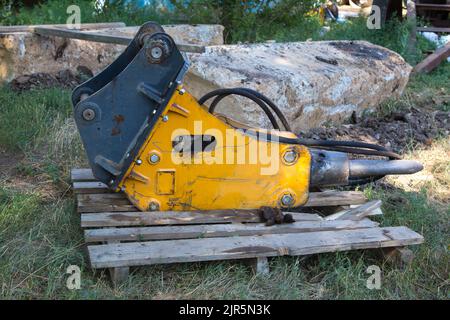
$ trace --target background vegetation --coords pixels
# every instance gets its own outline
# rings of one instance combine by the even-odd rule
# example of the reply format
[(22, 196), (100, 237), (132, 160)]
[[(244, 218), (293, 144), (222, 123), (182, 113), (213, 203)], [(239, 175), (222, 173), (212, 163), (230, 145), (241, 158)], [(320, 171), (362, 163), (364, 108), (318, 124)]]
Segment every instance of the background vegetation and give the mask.
[[(69, 298), (95, 299), (100, 298), (163, 298), (333, 299), (448, 299), (450, 290), (448, 243), (450, 207), (450, 144), (447, 136), (437, 139), (425, 148), (410, 150), (403, 156), (421, 161), (426, 168), (419, 177), (408, 179), (388, 178), (383, 183), (366, 187), (364, 191), (369, 197), (382, 199), (384, 215), (376, 218), (383, 226), (404, 225), (423, 234), (427, 242), (412, 248), (416, 256), (412, 264), (403, 268), (386, 264), (371, 251), (342, 252), (292, 258), (288, 257), (272, 259), (270, 265), (272, 272), (267, 276), (255, 276), (244, 263), (233, 261), (133, 268), (129, 281), (119, 288), (111, 288), (106, 272), (92, 272), (83, 252), (83, 236), (70, 188), (69, 169), (88, 165), (72, 118), (69, 91), (58, 89), (32, 90), (18, 94), (3, 86), (0, 90), (0, 298), (42, 299)], [(364, 19), (356, 19), (345, 24), (331, 23), (329, 32), (323, 33), (312, 1), (245, 1), (245, 8), (239, 5), (242, 1), (199, 0), (190, 2), (171, 0), (170, 10), (164, 10), (155, 5), (142, 8), (119, 1), (108, 1), (101, 10), (93, 1), (55, 0), (42, 1), (38, 7), (9, 6), (11, 0), (0, 0), (0, 25), (21, 24), (65, 23), (67, 6), (76, 3), (81, 7), (83, 22), (123, 21), (130, 25), (138, 25), (145, 21), (155, 20), (161, 23), (220, 23), (226, 26), (227, 43), (273, 40), (283, 41), (299, 41), (309, 39), (364, 39), (397, 51), (412, 63), (422, 57), (424, 51), (434, 47), (420, 37), (417, 53), (407, 52), (408, 24), (394, 21), (381, 30), (367, 30)], [(446, 63), (429, 75), (413, 76), (402, 98), (379, 107), (387, 113), (404, 108), (425, 108), (431, 112), (449, 108), (450, 64)], [(368, 276), (364, 270), (373, 263), (381, 266), (383, 278), (381, 290), (368, 290), (365, 285)], [(71, 291), (66, 288), (66, 267), (72, 264), (80, 266), (82, 271), (82, 289)]]
[(346, 23), (332, 23), (331, 32), (324, 32), (317, 8), (326, 0), (249, 0), (245, 1), (237, 0), (176, 0), (154, 1), (150, 5), (138, 6), (138, 1), (116, 0), (105, 0), (101, 7), (96, 0), (56, 0), (36, 1), (40, 3), (32, 7), (25, 7), (22, 1), (0, 0), (0, 25), (9, 25), (57, 23), (65, 23), (68, 16), (66, 12), (68, 6), (74, 4), (80, 6), (82, 23), (123, 21), (128, 25), (140, 25), (145, 22), (151, 20), (157, 21), (162, 24), (179, 23), (190, 23), (194, 24), (211, 23), (217, 23), (225, 26), (224, 38), (226, 43), (249, 42), (260, 42), (268, 40), (291, 41), (346, 39), (351, 40), (367, 40), (375, 44), (382, 45), (401, 54), (407, 61), (414, 63), (422, 59), (422, 51), (433, 49), (433, 45), (426, 41), (420, 36), (416, 52), (408, 52), (408, 35), (409, 25), (405, 22), (391, 21), (380, 30), (371, 30), (366, 27), (366, 22), (364, 18), (350, 20)]

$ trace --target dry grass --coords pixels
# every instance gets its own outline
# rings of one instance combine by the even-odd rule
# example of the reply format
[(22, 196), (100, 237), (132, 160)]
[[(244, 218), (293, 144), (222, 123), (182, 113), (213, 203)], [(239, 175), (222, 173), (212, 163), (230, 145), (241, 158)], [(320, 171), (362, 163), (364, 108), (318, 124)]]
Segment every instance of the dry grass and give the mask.
[(446, 205), (450, 205), (450, 139), (447, 137), (434, 142), (429, 148), (411, 151), (403, 157), (406, 159), (413, 159), (423, 163), (424, 170), (413, 175), (389, 177), (388, 181), (397, 187), (409, 192), (419, 192), (425, 190), (428, 199)]

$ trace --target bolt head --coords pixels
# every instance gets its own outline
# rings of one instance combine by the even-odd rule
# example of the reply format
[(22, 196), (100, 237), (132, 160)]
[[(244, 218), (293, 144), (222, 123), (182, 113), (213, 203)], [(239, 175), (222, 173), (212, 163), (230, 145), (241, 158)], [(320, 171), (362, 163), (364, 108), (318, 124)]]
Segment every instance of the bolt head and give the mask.
[(136, 160), (136, 164), (139, 165), (143, 164), (142, 163), (142, 161), (143, 160), (140, 159)]
[(153, 164), (155, 164), (159, 162), (160, 160), (160, 156), (156, 154), (152, 154), (149, 159), (151, 160), (149, 161)]
[(152, 48), (150, 53), (153, 59), (160, 59), (163, 54), (163, 52), (161, 48), (159, 47), (154, 47)]
[(166, 115), (164, 115), (162, 119), (163, 122), (167, 122), (169, 119), (170, 118)]
[(187, 91), (183, 88), (179, 90), (179, 94), (182, 95)]
[(283, 156), (283, 160), (288, 164), (293, 164), (297, 159), (298, 155), (296, 151), (292, 150), (289, 150), (285, 152)]
[(149, 210), (151, 211), (155, 211), (159, 210), (159, 204), (155, 202), (150, 202), (149, 206)]
[(282, 205), (285, 206), (292, 206), (294, 203), (294, 199), (291, 194), (286, 194), (282, 196), (281, 201)]
[(82, 115), (83, 119), (87, 121), (90, 121), (94, 119), (96, 115), (94, 110), (90, 108), (85, 108), (87, 109), (83, 110)]

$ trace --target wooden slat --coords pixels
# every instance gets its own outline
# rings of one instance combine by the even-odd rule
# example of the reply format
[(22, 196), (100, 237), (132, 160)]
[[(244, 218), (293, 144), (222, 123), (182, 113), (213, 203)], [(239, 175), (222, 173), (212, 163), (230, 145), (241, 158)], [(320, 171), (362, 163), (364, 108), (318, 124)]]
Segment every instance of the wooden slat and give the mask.
[(446, 27), (417, 27), (417, 31), (422, 32), (428, 32), (445, 33), (450, 33), (450, 28)]
[(204, 238), (229, 237), (234, 236), (252, 236), (268, 234), (294, 233), (305, 232), (368, 228), (377, 227), (379, 224), (368, 219), (358, 221), (346, 220), (324, 221), (302, 221), (286, 224), (276, 225), (268, 227), (262, 223), (244, 224), (227, 224), (205, 225), (162, 226), (135, 228), (114, 228), (92, 229), (85, 230), (85, 242), (123, 241), (165, 240), (183, 239)]
[(294, 256), (356, 249), (391, 247), (423, 243), (423, 237), (415, 232), (405, 227), (389, 227), (387, 228), (374, 228), (336, 231), (324, 231), (305, 233), (276, 234), (256, 236), (178, 240), (172, 240), (153, 242), (134, 242), (126, 243), (88, 246), (88, 250), (92, 267), (97, 268), (149, 265), (153, 264), (219, 260), (290, 255)]
[(450, 4), (430, 4), (420, 3), (416, 3), (416, 5), (415, 5), (417, 10), (422, 9), (420, 10), (435, 11), (450, 11)]
[[(49, 27), (35, 27), (33, 31), (37, 34), (45, 36), (52, 36), (82, 40), (96, 42), (115, 44), (127, 46), (133, 38), (124, 36), (118, 36), (89, 32), (83, 32), (75, 30), (62, 29)], [(205, 47), (200, 45), (188, 44), (176, 43), (176, 45), (180, 51), (190, 52), (197, 53), (205, 53)]]
[(139, 211), (135, 206), (131, 204), (129, 200), (120, 193), (107, 193), (103, 194), (77, 194), (77, 211), (80, 213), (107, 212), (120, 212)]
[(433, 53), (428, 56), (421, 62), (414, 67), (413, 72), (418, 73), (426, 73), (430, 72), (436, 68), (439, 64), (450, 56), (450, 42), (447, 43), (447, 44), (439, 48)]
[[(232, 210), (218, 210), (214, 211), (203, 212), (193, 211), (181, 211), (147, 212), (119, 212), (89, 213), (81, 215), (81, 227), (85, 228), (102, 227), (137, 226), (178, 225), (201, 224), (233, 223), (236, 222), (242, 222), (251, 223), (260, 222), (260, 218), (256, 211)], [(319, 215), (307, 213), (291, 213), (293, 217), (297, 221), (318, 221), (323, 219)]]
[(89, 193), (111, 193), (112, 191), (104, 184), (100, 182), (96, 181), (88, 181), (86, 182), (73, 182), (73, 189), (74, 193), (78, 194)]
[[(67, 24), (49, 24), (45, 25), (27, 25), (5, 26), (0, 26), (0, 33), (7, 33), (28, 32), (34, 32), (35, 28), (55, 28), (53, 27), (62, 28), (67, 28)], [(126, 26), (126, 24), (122, 22), (113, 22), (109, 23), (84, 23), (80, 25), (80, 30), (106, 29), (111, 28), (122, 28)]]
[(106, 204), (126, 203), (130, 203), (125, 194), (120, 192), (118, 193), (110, 193), (98, 194), (94, 193), (84, 194), (77, 194), (77, 200), (81, 202), (90, 202)]
[(309, 194), (309, 198), (307, 202), (304, 206), (306, 207), (333, 206), (348, 205), (357, 204), (361, 204), (366, 203), (367, 199), (363, 193), (358, 191), (327, 191), (325, 192), (312, 192)]
[(381, 200), (374, 200), (369, 202), (368, 202), (357, 207), (347, 210), (342, 211), (326, 217), (325, 220), (360, 220), (368, 216), (375, 210), (380, 209), (382, 202)]
[(72, 169), (71, 172), (71, 181), (74, 182), (81, 182), (92, 181), (96, 181), (98, 180), (94, 177), (91, 169)]
[(115, 212), (119, 213), (128, 212), (137, 212), (138, 210), (134, 205), (130, 204), (121, 205), (119, 204), (111, 204), (109, 205), (100, 205), (78, 206), (77, 208), (77, 212), (83, 214), (89, 213), (104, 212)]

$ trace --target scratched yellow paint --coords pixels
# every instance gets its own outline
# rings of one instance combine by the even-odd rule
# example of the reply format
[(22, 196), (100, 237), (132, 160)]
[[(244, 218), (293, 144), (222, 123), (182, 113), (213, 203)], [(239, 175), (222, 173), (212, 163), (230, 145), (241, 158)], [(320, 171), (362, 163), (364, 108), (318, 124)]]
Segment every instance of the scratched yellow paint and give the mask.
[[(311, 156), (307, 148), (299, 145), (280, 144), (257, 139), (236, 129), (222, 119), (211, 114), (188, 93), (181, 94), (179, 87), (141, 149), (133, 164), (119, 185), (134, 205), (142, 211), (155, 210), (176, 210), (256, 209), (263, 206), (282, 207), (280, 198), (287, 193), (294, 197), (294, 202), (289, 206), (298, 206), (307, 202)], [(174, 151), (172, 140), (180, 136), (178, 133), (201, 134), (214, 136), (216, 140), (214, 148), (193, 154)], [(283, 158), (284, 152), (294, 150), (299, 154), (294, 164), (286, 164)], [(263, 158), (255, 157), (255, 151), (264, 150), (268, 154), (272, 153), (272, 157)], [(292, 133), (275, 131), (271, 133), (286, 137), (295, 137)], [(160, 161), (151, 164), (150, 159), (152, 155)], [(231, 143), (231, 137), (235, 143)]]

